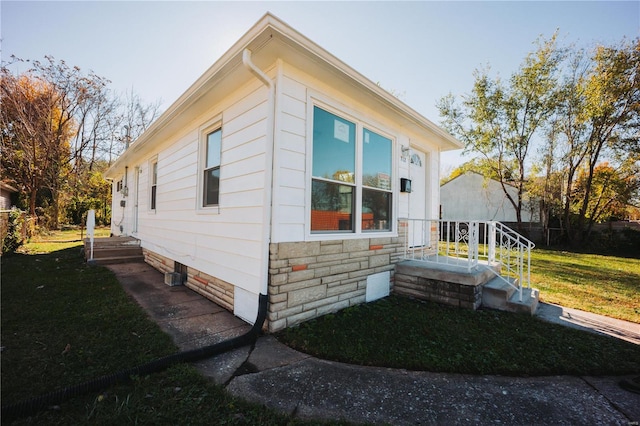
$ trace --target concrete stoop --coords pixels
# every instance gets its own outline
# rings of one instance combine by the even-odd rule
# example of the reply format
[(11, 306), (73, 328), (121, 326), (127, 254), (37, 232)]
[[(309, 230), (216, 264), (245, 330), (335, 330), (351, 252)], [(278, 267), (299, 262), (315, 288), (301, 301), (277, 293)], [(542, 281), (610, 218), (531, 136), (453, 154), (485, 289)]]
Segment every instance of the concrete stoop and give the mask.
[(132, 237), (111, 237), (107, 238), (98, 238), (94, 239), (93, 252), (93, 258), (91, 258), (91, 248), (89, 239), (84, 239), (84, 247), (85, 257), (88, 263), (100, 265), (104, 265), (143, 261), (144, 259), (142, 249), (140, 245), (140, 241)]
[[(517, 286), (517, 280), (495, 275), (500, 273), (500, 265), (480, 265), (470, 271), (453, 264), (434, 263), (411, 260), (401, 262), (396, 265), (394, 292), (398, 294), (455, 306), (465, 308), (477, 309), (481, 307), (517, 313), (535, 314), (538, 304), (539, 290), (525, 287), (522, 291), (522, 301), (520, 301), (520, 295), (513, 286)], [(511, 285), (504, 281), (508, 279)]]

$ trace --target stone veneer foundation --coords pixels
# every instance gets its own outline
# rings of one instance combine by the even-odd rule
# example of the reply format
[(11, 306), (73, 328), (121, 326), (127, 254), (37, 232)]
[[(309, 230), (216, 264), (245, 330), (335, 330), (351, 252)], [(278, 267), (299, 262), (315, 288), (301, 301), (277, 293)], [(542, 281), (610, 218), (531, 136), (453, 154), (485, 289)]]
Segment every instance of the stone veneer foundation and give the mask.
[[(231, 284), (187, 266), (187, 278), (184, 285), (233, 313), (234, 307), (234, 286)], [(174, 272), (175, 268), (175, 262), (168, 258), (146, 249), (142, 249), (146, 263), (163, 273)]]
[[(269, 278), (269, 305), (265, 331), (274, 332), (366, 301), (367, 277), (376, 274), (389, 272), (389, 292), (447, 304), (464, 308), (477, 309), (481, 304), (482, 285), (473, 278), (459, 278), (459, 274), (443, 274), (414, 261), (404, 261), (404, 235), (407, 229), (406, 223), (401, 223), (398, 237), (369, 238), (304, 242), (270, 243)], [(189, 267), (184, 285), (232, 312), (234, 308), (234, 285)], [(144, 248), (144, 261), (163, 273), (175, 272), (175, 261)], [(423, 251), (429, 255), (433, 250), (429, 248), (418, 248), (413, 254)], [(431, 229), (432, 238), (437, 242), (437, 229)]]
[(392, 289), (395, 264), (401, 259), (403, 251), (402, 240), (396, 237), (338, 240), (306, 242), (274, 243), (270, 246), (268, 331), (274, 332), (316, 317), (365, 302), (366, 289), (368, 276), (386, 271), (390, 272), (390, 290)]

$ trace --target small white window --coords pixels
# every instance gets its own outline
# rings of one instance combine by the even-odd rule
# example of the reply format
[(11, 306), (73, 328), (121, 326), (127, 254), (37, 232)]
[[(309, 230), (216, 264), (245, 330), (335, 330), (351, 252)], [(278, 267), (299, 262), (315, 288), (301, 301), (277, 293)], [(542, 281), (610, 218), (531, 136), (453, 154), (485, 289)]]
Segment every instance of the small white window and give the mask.
[(150, 210), (156, 210), (157, 192), (158, 164), (157, 160), (153, 160), (151, 164), (150, 170), (151, 178), (150, 180), (151, 184), (150, 193), (151, 197), (150, 204)]
[(219, 205), (220, 185), (221, 146), (221, 128), (217, 130), (207, 133), (205, 142), (204, 153), (205, 157), (202, 182), (203, 194), (203, 207)]

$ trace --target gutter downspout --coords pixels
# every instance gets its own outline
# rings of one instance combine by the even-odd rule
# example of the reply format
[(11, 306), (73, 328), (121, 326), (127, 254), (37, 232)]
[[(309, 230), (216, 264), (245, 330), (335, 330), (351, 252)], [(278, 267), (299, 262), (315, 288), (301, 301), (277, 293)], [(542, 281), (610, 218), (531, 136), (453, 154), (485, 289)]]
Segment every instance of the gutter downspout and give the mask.
[(243, 65), (269, 89), (269, 104), (267, 122), (265, 158), (266, 156), (265, 173), (265, 182), (264, 201), (265, 210), (263, 218), (264, 225), (262, 238), (263, 242), (263, 262), (261, 274), (261, 280), (262, 286), (260, 298), (268, 293), (270, 246), (272, 232), (274, 172), (275, 164), (274, 160), (275, 144), (275, 133), (276, 97), (275, 84), (270, 77), (254, 64), (251, 58), (252, 52), (248, 49), (244, 49), (242, 57)]

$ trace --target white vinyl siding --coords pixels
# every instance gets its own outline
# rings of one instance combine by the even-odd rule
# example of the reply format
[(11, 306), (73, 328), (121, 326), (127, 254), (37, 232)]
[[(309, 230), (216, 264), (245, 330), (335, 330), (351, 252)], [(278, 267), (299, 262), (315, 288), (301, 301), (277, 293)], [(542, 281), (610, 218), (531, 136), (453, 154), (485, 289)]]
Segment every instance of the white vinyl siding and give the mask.
[(274, 223), (272, 241), (303, 241), (305, 230), (306, 152), (306, 114), (307, 90), (306, 86), (292, 77), (285, 74), (279, 81), (280, 94), (278, 98), (280, 110), (277, 115), (276, 138), (276, 150), (274, 154), (275, 169), (274, 178), (276, 184), (274, 189), (273, 200), (274, 209), (273, 213)]
[(409, 203), (408, 194), (399, 192), (400, 177), (409, 178), (408, 164), (401, 160), (400, 146), (405, 146), (426, 153), (427, 182), (420, 183), (416, 188), (426, 192), (427, 210), (433, 218), (438, 216), (438, 205), (437, 161), (439, 154), (437, 146), (423, 135), (414, 133), (383, 115), (380, 108), (345, 97), (343, 93), (332, 87), (329, 81), (320, 81), (285, 63), (282, 76), (278, 81), (278, 109), (276, 113), (276, 128), (274, 162), (273, 225), (272, 242), (285, 242), (343, 238), (358, 238), (389, 235), (389, 231), (343, 234), (311, 234), (309, 229), (308, 194), (311, 175), (310, 170), (311, 164), (307, 164), (307, 155), (311, 155), (307, 142), (307, 135), (312, 129), (307, 114), (313, 107), (312, 97), (318, 97), (334, 111), (345, 111), (347, 118), (355, 117), (368, 129), (387, 137), (393, 137), (391, 185), (392, 202), (391, 211), (391, 235), (395, 235), (397, 218), (407, 216)]
[[(262, 244), (264, 207), (264, 186), (267, 92), (263, 85), (253, 84), (239, 91), (205, 115), (186, 132), (167, 142), (158, 153), (158, 189), (157, 210), (155, 215), (142, 214), (138, 234), (145, 248), (233, 284), (257, 295), (261, 287)], [(198, 183), (203, 169), (199, 168), (201, 132), (216, 128), (222, 128), (220, 202), (213, 215), (197, 207), (202, 204), (202, 189)], [(141, 165), (142, 173), (140, 200), (149, 200), (148, 162)], [(147, 207), (142, 205), (140, 211), (146, 211)]]

